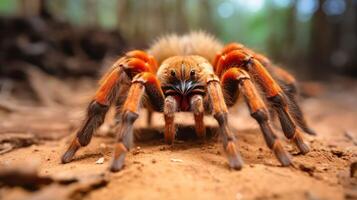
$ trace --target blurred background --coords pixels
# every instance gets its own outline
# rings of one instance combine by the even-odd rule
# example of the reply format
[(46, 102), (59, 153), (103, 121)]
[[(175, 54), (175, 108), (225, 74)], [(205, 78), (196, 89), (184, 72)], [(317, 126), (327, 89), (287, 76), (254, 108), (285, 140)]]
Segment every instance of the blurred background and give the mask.
[(158, 0), (154, 1), (144, 0), (140, 1), (128, 0), (0, 0), (0, 42), (0, 54), (1, 74), (13, 75), (8, 68), (16, 62), (25, 62), (38, 67), (44, 72), (58, 76), (96, 76), (106, 58), (113, 58), (128, 49), (148, 47), (153, 40), (166, 33), (185, 33), (191, 30), (204, 30), (215, 35), (224, 42), (237, 41), (266, 54), (275, 62), (284, 66), (294, 72), (301, 79), (327, 79), (332, 75), (340, 75), (357, 76), (357, 0), (210, 0)]

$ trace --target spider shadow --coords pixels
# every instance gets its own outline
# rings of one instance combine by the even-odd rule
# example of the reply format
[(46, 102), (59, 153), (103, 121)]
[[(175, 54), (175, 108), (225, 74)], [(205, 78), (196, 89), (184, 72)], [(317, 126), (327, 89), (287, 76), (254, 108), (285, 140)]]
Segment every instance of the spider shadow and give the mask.
[[(219, 128), (212, 126), (206, 126), (206, 137), (202, 139), (197, 137), (194, 126), (188, 125), (177, 124), (177, 130), (175, 138), (174, 144), (168, 147), (172, 150), (179, 150), (186, 149), (190, 147), (194, 148), (208, 143), (216, 142), (219, 135)], [(135, 129), (134, 133), (135, 143), (141, 146), (154, 146), (167, 145), (164, 140), (163, 127), (146, 127), (144, 128)]]
[(81, 161), (83, 160), (87, 160), (91, 158), (95, 158), (97, 159), (103, 156), (103, 154), (101, 153), (88, 153), (80, 155), (74, 157), (72, 161), (75, 162)]

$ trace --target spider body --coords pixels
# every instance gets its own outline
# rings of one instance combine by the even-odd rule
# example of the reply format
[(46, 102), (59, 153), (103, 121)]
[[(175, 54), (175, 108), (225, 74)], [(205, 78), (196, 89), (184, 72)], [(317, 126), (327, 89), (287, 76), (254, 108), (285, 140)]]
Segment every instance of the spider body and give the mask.
[[(243, 163), (236, 145), (236, 139), (228, 124), (228, 108), (236, 103), (239, 96), (243, 96), (252, 116), (258, 123), (268, 146), (274, 153), (283, 166), (289, 166), (292, 162), (289, 154), (283, 147), (271, 127), (269, 111), (276, 113), (280, 121), (285, 136), (293, 141), (302, 153), (306, 153), (310, 150), (303, 140), (301, 129), (310, 134), (315, 134), (307, 125), (302, 113), (296, 101), (296, 83), (294, 77), (282, 69), (272, 64), (265, 56), (258, 54), (238, 43), (231, 43), (224, 47), (219, 41), (204, 33), (198, 32), (179, 37), (174, 35), (165, 37), (156, 42), (147, 52), (136, 50), (129, 52), (115, 62), (112, 67), (102, 80), (99, 88), (88, 108), (85, 121), (62, 158), (63, 163), (70, 162), (75, 153), (80, 147), (88, 145), (95, 130), (101, 125), (110, 106), (114, 105), (118, 107), (118, 114), (120, 118), (116, 130), (118, 135), (114, 150), (113, 160), (110, 167), (111, 171), (119, 171), (123, 167), (126, 154), (132, 145), (133, 131), (133, 125), (138, 116), (142, 99), (145, 99), (144, 106), (151, 110), (163, 113), (165, 121), (164, 137), (167, 143), (172, 144), (175, 137), (175, 112), (192, 112), (194, 116), (196, 135), (201, 138), (205, 136), (205, 127), (203, 119), (205, 113), (211, 113), (217, 121), (223, 140), (223, 146), (228, 158), (229, 166), (235, 169), (241, 169)], [(258, 89), (262, 90), (264, 97), (259, 94)]]
[(191, 109), (190, 100), (195, 94), (205, 96), (205, 87), (204, 76), (202, 71), (207, 70), (211, 70), (210, 65), (204, 66), (205, 60), (198, 56), (177, 56), (166, 59), (161, 66), (157, 74), (159, 80), (161, 84), (162, 89), (165, 96), (173, 96), (178, 105), (178, 111), (190, 111)]

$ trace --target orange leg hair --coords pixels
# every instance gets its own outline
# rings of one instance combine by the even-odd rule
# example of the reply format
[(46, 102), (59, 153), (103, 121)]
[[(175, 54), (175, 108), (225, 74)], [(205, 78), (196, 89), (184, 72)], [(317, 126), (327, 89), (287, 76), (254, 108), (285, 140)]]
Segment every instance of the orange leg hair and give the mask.
[(67, 163), (71, 161), (76, 152), (81, 146), (85, 146), (89, 144), (91, 140), (93, 133), (104, 121), (105, 116), (110, 106), (115, 100), (115, 93), (119, 88), (119, 79), (122, 72), (122, 68), (115, 67), (111, 72), (107, 74), (105, 78), (101, 81), (101, 85), (96, 94), (93, 100), (89, 105), (87, 109), (87, 115), (85, 120), (75, 137), (72, 141), (70, 145), (67, 150), (62, 157), (62, 163)]
[[(132, 51), (116, 61), (108, 72), (100, 82), (100, 86), (87, 109), (87, 116), (81, 127), (72, 141), (67, 150), (62, 157), (62, 163), (66, 163), (70, 162), (78, 149), (89, 144), (93, 134), (100, 125), (104, 122), (105, 116), (110, 106), (114, 103), (119, 109), (124, 102), (125, 95), (121, 94), (130, 86), (130, 81), (136, 74), (144, 72), (152, 72), (156, 70), (157, 66), (156, 62), (153, 58), (142, 51)], [(156, 110), (160, 110), (162, 101), (155, 96), (162, 96), (161, 88), (160, 90), (153, 90), (153, 88), (160, 88), (160, 87), (157, 81), (152, 81), (152, 77), (147, 79), (148, 83), (146, 86), (148, 91), (151, 91), (151, 95), (148, 96), (150, 100), (154, 99), (153, 108)], [(117, 114), (117, 118), (122, 118), (122, 114)]]
[(228, 158), (229, 166), (234, 169), (238, 170), (242, 168), (243, 162), (235, 144), (236, 140), (234, 135), (228, 126), (228, 110), (225, 102), (220, 84), (218, 77), (212, 74), (213, 75), (208, 75), (206, 82), (207, 82), (207, 90), (209, 98), (210, 103), (212, 106), (212, 110), (214, 118), (216, 119), (220, 128), (221, 133), (223, 140), (223, 146)]
[(303, 141), (303, 137), (301, 132), (297, 127), (294, 121), (289, 112), (287, 102), (288, 102), (287, 98), (285, 94), (279, 85), (275, 81), (264, 67), (260, 63), (258, 60), (252, 59), (247, 65), (248, 72), (254, 77), (257, 82), (261, 87), (266, 95), (268, 100), (271, 104), (278, 115), (280, 122), (281, 126), (286, 137), (293, 140), (302, 153), (306, 153), (309, 152), (309, 148), (307, 144)]
[[(258, 93), (247, 72), (241, 69), (237, 68), (232, 68), (226, 71), (222, 77), (222, 87), (229, 89), (226, 91), (230, 92), (229, 88), (235, 87), (231, 85), (238, 85), (240, 90), (238, 91), (242, 93), (249, 108), (251, 115), (258, 123), (265, 139), (267, 146), (272, 149), (274, 153), (280, 162), (283, 166), (287, 166), (291, 164), (290, 157), (289, 153), (284, 150), (282, 144), (274, 133), (271, 127), (268, 111), (262, 99)], [(233, 93), (229, 95), (234, 95)], [(238, 92), (236, 89), (235, 92)]]
[[(294, 77), (286, 71), (274, 65), (262, 54), (256, 53), (240, 44), (236, 43), (232, 43), (225, 46), (221, 53), (218, 53), (214, 61), (214, 66), (216, 66), (216, 71), (220, 76), (224, 67), (219, 65), (222, 64), (222, 60), (223, 60), (227, 63), (232, 64), (232, 60), (229, 59), (232, 58), (236, 61), (240, 60), (244, 61), (244, 55), (253, 55), (255, 59), (259, 61), (275, 79), (286, 95), (286, 99), (289, 110), (292, 117), (300, 128), (307, 133), (311, 135), (316, 135), (315, 131), (310, 128), (307, 123), (305, 119), (302, 111), (300, 107), (297, 102), (297, 98), (298, 92), (297, 87), (297, 83)], [(223, 55), (224, 59), (221, 58)], [(239, 64), (235, 66), (240, 66)]]
[(299, 105), (298, 102), (298, 89), (297, 82), (293, 76), (286, 71), (279, 67), (275, 66), (270, 66), (272, 67), (267, 68), (268, 70), (276, 80), (278, 80), (279, 84), (285, 93), (287, 97), (289, 110), (291, 111), (291, 114), (298, 126), (305, 132), (311, 135), (316, 135), (316, 132), (312, 129), (310, 128), (305, 119), (302, 110)]
[[(256, 59), (251, 55), (252, 51), (241, 46), (237, 44), (229, 44), (223, 49), (221, 54), (217, 54), (216, 63), (215, 70), (217, 74), (221, 74), (228, 69), (233, 66), (238, 66), (246, 70), (261, 87), (271, 105), (278, 115), (280, 122), (281, 126), (286, 137), (293, 140), (302, 153), (306, 153), (309, 151), (309, 147), (304, 142), (300, 130), (298, 129), (294, 120), (290, 113), (288, 105), (289, 100), (280, 86), (272, 77), (265, 67)], [(266, 61), (264, 58), (262, 61)]]
[(153, 73), (148, 72), (144, 72), (136, 75), (133, 79), (128, 93), (127, 98), (124, 103), (122, 110), (121, 120), (118, 127), (117, 132), (117, 143), (115, 144), (114, 151), (113, 159), (110, 168), (111, 171), (117, 171), (121, 170), (124, 165), (125, 158), (126, 154), (131, 147), (133, 138), (133, 125), (138, 117), (138, 113), (140, 108), (141, 101), (145, 92), (149, 99), (155, 99), (155, 103), (154, 107), (161, 108), (164, 102), (164, 96), (161, 90), (160, 84)]

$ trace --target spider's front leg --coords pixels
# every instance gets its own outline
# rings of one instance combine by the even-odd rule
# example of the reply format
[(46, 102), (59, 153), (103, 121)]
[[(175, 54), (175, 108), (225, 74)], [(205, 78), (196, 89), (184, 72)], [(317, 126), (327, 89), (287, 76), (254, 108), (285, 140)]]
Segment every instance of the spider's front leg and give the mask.
[(216, 119), (219, 125), (221, 133), (223, 140), (223, 146), (228, 158), (229, 166), (234, 169), (238, 170), (242, 168), (243, 162), (235, 144), (236, 140), (234, 135), (228, 126), (228, 111), (227, 106), (224, 99), (221, 86), (218, 77), (212, 74), (208, 76), (207, 81), (207, 89), (214, 118)]
[(161, 89), (160, 85), (156, 77), (153, 73), (147, 72), (143, 72), (136, 75), (133, 79), (126, 99), (122, 109), (121, 121), (120, 121), (117, 132), (117, 142), (114, 148), (114, 153), (112, 163), (109, 169), (114, 172), (120, 170), (124, 165), (125, 158), (126, 154), (132, 145), (133, 135), (133, 125), (137, 118), (138, 118), (141, 100), (145, 92), (149, 98), (151, 106), (157, 111), (161, 111), (161, 109), (164, 103), (164, 96)]

